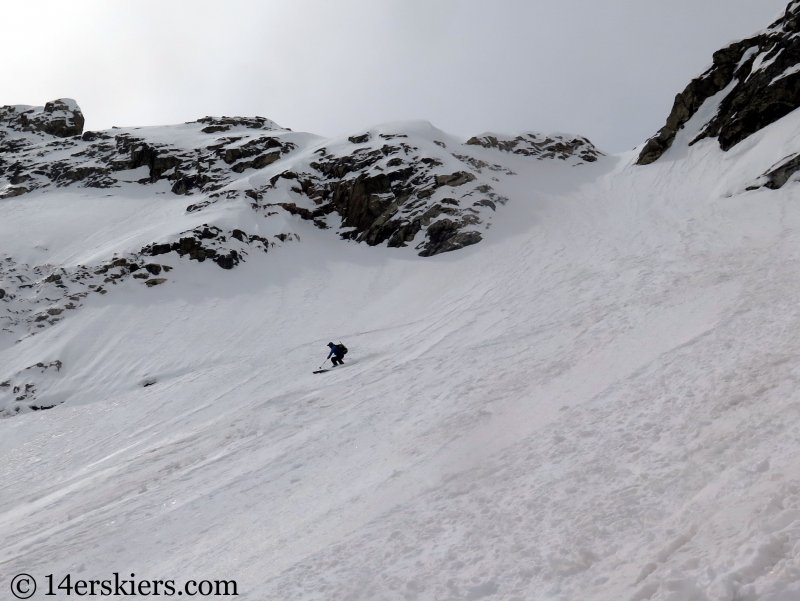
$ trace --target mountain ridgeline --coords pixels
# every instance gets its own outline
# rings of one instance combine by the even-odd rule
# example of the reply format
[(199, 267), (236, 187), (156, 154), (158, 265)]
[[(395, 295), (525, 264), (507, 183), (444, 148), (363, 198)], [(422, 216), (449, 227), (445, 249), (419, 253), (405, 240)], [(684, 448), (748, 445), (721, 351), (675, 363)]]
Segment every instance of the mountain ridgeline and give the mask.
[[(82, 111), (73, 99), (60, 99), (39, 107), (21, 105), (0, 107), (0, 203), (10, 203), (22, 209), (44, 198), (70, 199), (107, 208), (115, 203), (144, 207), (150, 201), (163, 199), (164, 217), (143, 230), (123, 225), (125, 243), (114, 252), (101, 251), (89, 261), (72, 264), (45, 259), (32, 263), (11, 255), (0, 256), (0, 331), (20, 339), (57, 323), (83, 304), (88, 295), (103, 295), (128, 280), (147, 289), (181, 278), (179, 266), (209, 262), (228, 270), (254, 257), (297, 241), (304, 222), (324, 237), (374, 246), (413, 247), (419, 256), (430, 257), (480, 243), (494, 216), (510, 199), (496, 188), (516, 175), (512, 166), (551, 162), (578, 168), (603, 156), (585, 137), (527, 133), (511, 136), (488, 133), (465, 140), (451, 136), (424, 122), (397, 123), (333, 139), (292, 131), (262, 117), (206, 117), (193, 122), (169, 126), (117, 128), (105, 131), (85, 131)], [(71, 217), (90, 223), (74, 211)]]
[[(427, 125), (416, 132), (370, 130), (335, 141), (290, 131), (265, 118), (207, 118), (177, 126), (114, 129), (100, 132), (83, 131), (84, 116), (74, 100), (60, 99), (42, 107), (10, 106), (0, 107), (0, 199), (65, 187), (112, 189), (129, 184), (144, 186), (165, 182), (171, 194), (192, 197), (186, 212), (197, 213), (222, 200), (243, 200), (258, 212), (283, 211), (314, 222), (321, 229), (336, 228), (341, 238), (390, 247), (415, 246), (421, 256), (431, 256), (480, 242), (485, 210), (494, 211), (508, 200), (495, 192), (492, 183), (498, 174), (511, 175), (512, 171), (473, 149), (489, 149), (499, 163), (505, 154), (534, 159), (572, 161), (576, 164), (595, 161), (601, 154), (586, 138), (527, 134), (514, 137), (486, 134), (461, 143)], [(172, 242), (154, 241), (148, 252), (164, 250), (164, 244), (180, 252), (180, 235)], [(252, 175), (267, 167), (270, 175), (254, 186)], [(217, 258), (216, 254), (195, 253), (196, 259)], [(217, 260), (225, 268), (231, 261)]]

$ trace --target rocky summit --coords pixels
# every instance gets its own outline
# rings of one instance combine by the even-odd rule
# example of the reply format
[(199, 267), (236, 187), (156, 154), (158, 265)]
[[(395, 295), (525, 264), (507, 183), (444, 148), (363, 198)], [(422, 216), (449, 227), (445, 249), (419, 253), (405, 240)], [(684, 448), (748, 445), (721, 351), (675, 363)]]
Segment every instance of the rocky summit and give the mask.
[[(727, 151), (747, 138), (800, 107), (800, 2), (791, 2), (782, 17), (764, 30), (750, 37), (733, 43), (713, 54), (713, 64), (699, 77), (695, 79), (676, 97), (673, 108), (664, 127), (643, 146), (637, 164), (646, 165), (657, 161), (674, 143), (677, 135), (692, 120), (698, 120), (687, 142), (691, 145), (708, 138), (715, 138), (723, 150)], [(797, 168), (794, 161), (788, 168), (783, 161), (773, 173), (765, 174), (764, 184), (778, 188), (788, 180), (787, 171), (795, 172)]]
[(81, 110), (73, 99), (59, 99), (48, 103), (43, 107), (34, 107), (22, 105), (16, 105), (0, 107), (0, 140), (7, 138), (13, 132), (27, 132), (47, 134), (59, 138), (81, 135), (85, 121)]

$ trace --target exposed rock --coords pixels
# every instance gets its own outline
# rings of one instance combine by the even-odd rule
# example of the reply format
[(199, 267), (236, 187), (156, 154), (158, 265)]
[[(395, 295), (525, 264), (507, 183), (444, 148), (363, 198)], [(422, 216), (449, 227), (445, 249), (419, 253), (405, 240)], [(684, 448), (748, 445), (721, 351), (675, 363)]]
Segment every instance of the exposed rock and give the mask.
[(800, 168), (800, 155), (793, 155), (785, 160), (778, 166), (770, 170), (765, 176), (768, 180), (765, 186), (771, 189), (778, 189), (785, 185), (789, 180)]
[(20, 186), (8, 186), (0, 192), (0, 199), (4, 199), (11, 198), (22, 195), (30, 191), (28, 188)]
[(273, 152), (260, 155), (249, 161), (245, 160), (238, 163), (232, 167), (232, 170), (237, 173), (242, 173), (247, 169), (253, 168), (254, 169), (261, 169), (273, 163), (279, 159), (282, 154), (279, 152)]
[[(495, 193), (488, 184), (468, 185), (476, 182), (477, 177), (471, 168), (465, 171), (462, 158), (440, 150), (441, 146), (435, 145), (435, 156), (429, 148), (423, 152), (404, 134), (368, 133), (348, 139), (353, 144), (373, 144), (350, 150), (340, 147), (333, 150), (324, 147), (316, 152), (317, 157), (301, 167), (300, 171), (286, 170), (270, 178), (270, 186), (257, 191), (250, 197), (255, 199), (254, 207), (279, 207), (324, 229), (329, 228), (328, 217), (334, 215), (341, 216), (339, 236), (371, 245), (386, 244), (391, 247), (407, 246), (419, 234), (427, 238), (428, 227), (435, 218), (442, 214), (450, 215), (452, 226), (440, 230), (434, 243), (425, 242), (416, 246), (427, 256), (461, 247), (481, 238), (474, 235), (461, 237), (450, 246), (444, 238), (456, 238), (462, 227), (479, 225), (482, 221), (478, 215), (483, 207), (495, 208), (508, 200)], [(471, 204), (461, 209), (459, 202), (450, 198), (448, 207), (437, 200), (442, 194), (440, 190), (450, 190), (451, 195), (456, 188), (463, 188), (459, 195), (471, 199)], [(309, 202), (305, 207), (296, 202), (269, 202), (273, 196), (285, 196), (284, 190), (305, 196)], [(390, 144), (387, 140), (400, 140)]]
[(228, 254), (224, 255), (219, 255), (214, 259), (217, 264), (224, 269), (231, 269), (239, 263), (240, 259), (238, 254), (235, 250), (231, 250)]
[(252, 117), (215, 117), (207, 116), (195, 122), (209, 125), (201, 131), (207, 133), (216, 133), (213, 131), (209, 132), (208, 129), (215, 129), (215, 131), (227, 131), (232, 127), (245, 127), (249, 129), (256, 129), (273, 131), (285, 129), (273, 121), (260, 116)]
[(672, 110), (664, 127), (646, 143), (639, 156), (638, 164), (647, 165), (659, 159), (673, 144), (677, 134), (709, 99), (727, 89), (727, 94), (721, 100), (716, 112), (689, 145), (706, 138), (717, 138), (721, 148), (726, 151), (756, 132), (785, 116), (800, 106), (800, 7), (800, 3), (791, 2), (781, 18), (764, 31), (752, 37), (736, 42), (714, 54), (712, 66), (690, 84), (677, 96)]
[(108, 140), (112, 139), (112, 136), (107, 135), (102, 132), (87, 131), (82, 134), (82, 140), (88, 142), (95, 141), (100, 139), (104, 140)]
[(428, 240), (423, 246), (423, 250), (418, 254), (425, 257), (455, 250), (480, 242), (482, 238), (481, 234), (476, 231), (460, 232), (462, 225), (452, 221), (451, 219), (446, 218), (432, 224), (427, 230)]
[(506, 152), (541, 159), (555, 159), (566, 160), (573, 157), (577, 157), (584, 161), (589, 163), (597, 161), (600, 156), (605, 156), (588, 139), (581, 137), (571, 137), (560, 135), (546, 136), (536, 133), (526, 133), (517, 137), (504, 136), (500, 134), (484, 134), (470, 138), (467, 142), (467, 145), (481, 146)]
[[(247, 254), (247, 248), (255, 248), (267, 252), (271, 243), (265, 238), (254, 234), (250, 235), (239, 229), (234, 229), (226, 234), (220, 229), (214, 226), (205, 225), (183, 233), (177, 241), (170, 243), (155, 243), (142, 248), (141, 255), (156, 256), (174, 252), (181, 256), (200, 262), (210, 259), (225, 269), (230, 269), (239, 264)], [(161, 269), (168, 271), (171, 267), (150, 263), (142, 266), (153, 275), (158, 275)], [(231, 240), (235, 240), (239, 243), (237, 248), (231, 248)]]
[(109, 292), (103, 285), (113, 286), (130, 278), (145, 280), (150, 287), (166, 282), (166, 278), (153, 277), (172, 270), (173, 266), (153, 262), (150, 257), (175, 253), (175, 257), (201, 262), (210, 259), (222, 269), (231, 269), (248, 258), (252, 251), (265, 252), (277, 243), (297, 239), (291, 234), (279, 234), (271, 242), (264, 237), (237, 229), (227, 231), (205, 224), (200, 227), (178, 234), (177, 240), (147, 245), (139, 251), (123, 257), (114, 257), (99, 265), (55, 269), (49, 265), (33, 266), (16, 264), (11, 257), (0, 258), (0, 283), (4, 284), (0, 299), (8, 303), (6, 312), (0, 314), (0, 331), (18, 336), (32, 335), (64, 318), (69, 312), (80, 307), (84, 298), (91, 293), (103, 295)]
[(788, 182), (793, 178), (791, 177), (800, 170), (800, 154), (795, 153), (785, 158), (772, 167), (755, 182), (747, 187), (746, 190), (754, 190), (763, 187), (774, 190), (782, 188)]
[(435, 177), (436, 187), (447, 186), (456, 187), (475, 180), (475, 176), (470, 173), (461, 171), (452, 174), (438, 175)]
[[(60, 187), (111, 188), (130, 185), (144, 186), (167, 182), (172, 194), (200, 197), (188, 204), (186, 211), (195, 214), (220, 201), (241, 200), (267, 216), (284, 212), (312, 221), (320, 229), (338, 228), (338, 235), (348, 240), (399, 247), (419, 243), (418, 235), (427, 239), (422, 251), (432, 255), (460, 245), (476, 236), (457, 237), (459, 228), (489, 227), (483, 218), (507, 201), (480, 177), (486, 169), (497, 175), (513, 175), (513, 171), (474, 156), (470, 147), (475, 145), (533, 158), (591, 161), (601, 154), (585, 139), (527, 133), (516, 137), (486, 135), (474, 138), (458, 152), (447, 152), (444, 142), (402, 132), (372, 131), (350, 136), (349, 144), (336, 143), (333, 148), (318, 148), (314, 154), (293, 153), (299, 146), (309, 150), (315, 138), (306, 134), (296, 134), (262, 117), (207, 117), (175, 127), (174, 140), (166, 128), (129, 128), (81, 134), (84, 119), (73, 101), (62, 100), (39, 107), (5, 107), (0, 113), (0, 198), (8, 198), (52, 186)], [(227, 270), (241, 262), (254, 245), (266, 250), (272, 243), (253, 235), (224, 234), (206, 226), (206, 234), (196, 228), (168, 241), (155, 241), (137, 253), (151, 257), (174, 252), (197, 262), (211, 260)], [(260, 185), (252, 178), (243, 190), (241, 174), (270, 168), (269, 185)], [(428, 228), (439, 217), (446, 216), (456, 225), (441, 230), (435, 243), (430, 242)], [(123, 273), (106, 275), (102, 283), (113, 285), (125, 277)], [(145, 265), (133, 260), (128, 268), (132, 272)], [(454, 238), (448, 246), (441, 236)], [(108, 292), (102, 287), (95, 289), (101, 294)]]
[(0, 417), (10, 417), (31, 411), (46, 410), (54, 407), (57, 403), (51, 402), (47, 404), (37, 403), (38, 398), (45, 394), (58, 380), (63, 363), (59, 360), (48, 362), (39, 362), (24, 369), (0, 382)]
[(74, 109), (60, 100), (43, 107), (3, 107), (0, 111), (0, 198), (10, 198), (53, 184), (60, 186), (79, 185), (85, 187), (104, 188), (115, 187), (125, 183), (125, 172), (147, 166), (148, 176), (136, 183), (147, 185), (164, 180), (171, 182), (172, 193), (180, 195), (207, 193), (210, 197), (246, 170), (264, 168), (297, 147), (285, 137), (290, 132), (263, 118), (205, 118), (193, 123), (197, 131), (230, 132), (230, 136), (210, 136), (201, 146), (184, 148), (166, 143), (158, 136), (151, 137), (148, 133), (162, 128), (135, 128), (119, 131), (112, 130), (113, 135), (103, 132), (87, 132), (81, 137), (54, 141), (43, 137), (9, 138), (8, 132), (49, 133), (55, 136), (78, 135), (83, 126), (83, 116), (73, 101)]
[(76, 102), (71, 99), (59, 99), (46, 103), (45, 107), (33, 107), (22, 105), (16, 105), (0, 107), (0, 127), (22, 132), (39, 132), (60, 138), (81, 135), (85, 121), (82, 113)]
[[(514, 172), (484, 159), (490, 155), (484, 148), (540, 159), (564, 159), (580, 164), (596, 154), (588, 140), (526, 134), (513, 139), (491, 136), (468, 145), (438, 142), (417, 128), (411, 134), (378, 130), (331, 142), (328, 148), (321, 147), (322, 139), (308, 134), (296, 134), (264, 118), (209, 117), (177, 126), (114, 129), (101, 132), (82, 132), (83, 118), (76, 104), (61, 100), (42, 107), (5, 107), (0, 110), (0, 199), (49, 188), (126, 188), (154, 186), (153, 193), (193, 196), (187, 203), (188, 220), (202, 221), (197, 215), (215, 203), (245, 203), (247, 215), (235, 229), (225, 229), (206, 223), (162, 237), (121, 257), (115, 255), (96, 264), (60, 268), (50, 265), (15, 264), (11, 257), (0, 257), (0, 283), (5, 313), (0, 314), (0, 329), (19, 340), (46, 330), (81, 307), (87, 296), (119, 293), (123, 281), (142, 281), (148, 288), (168, 283), (165, 275), (173, 267), (209, 262), (227, 271), (281, 243), (300, 239), (297, 234), (274, 225), (296, 216), (345, 239), (394, 247), (413, 246), (424, 257), (476, 244), (494, 216), (508, 200), (491, 187), (499, 176), (513, 176)], [(261, 224), (275, 214), (280, 218), (263, 228)], [(269, 240), (258, 232), (270, 231)]]
[(356, 136), (352, 136), (347, 139), (354, 144), (360, 144), (367, 143), (371, 139), (371, 135), (368, 133), (362, 135)]
[(58, 137), (78, 136), (82, 134), (85, 121), (83, 114), (75, 101), (70, 99), (60, 99), (46, 103), (44, 110), (44, 116), (32, 118), (32, 122), (37, 129)]

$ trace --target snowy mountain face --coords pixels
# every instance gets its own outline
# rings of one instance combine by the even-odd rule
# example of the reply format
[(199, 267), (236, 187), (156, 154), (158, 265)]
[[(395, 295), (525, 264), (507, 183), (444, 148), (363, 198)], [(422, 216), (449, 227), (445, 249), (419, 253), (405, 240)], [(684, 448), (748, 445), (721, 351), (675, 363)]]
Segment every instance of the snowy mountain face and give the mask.
[[(291, 131), (263, 118), (208, 118), (180, 125), (83, 132), (79, 107), (71, 100), (0, 109), (0, 566), (0, 599), (18, 572), (33, 575), (43, 595), (47, 576), (101, 582), (126, 573), (142, 580), (235, 580), (242, 599), (404, 601), (799, 601), (800, 595), (800, 187), (791, 162), (800, 154), (800, 111), (792, 109), (794, 23), (800, 3), (791, 2), (784, 17), (762, 32), (715, 55), (713, 66), (680, 96), (664, 130), (634, 152), (607, 157), (579, 136), (487, 133), (462, 140), (423, 122), (382, 125), (331, 139)], [(318, 374), (331, 341), (348, 345), (344, 365)]]
[[(195, 214), (222, 200), (247, 201), (255, 211), (266, 213), (273, 209), (313, 221), (320, 229), (335, 227), (341, 238), (398, 247), (414, 242), (421, 256), (431, 256), (480, 242), (487, 207), (493, 212), (507, 200), (494, 192), (491, 184), (499, 175), (514, 175), (501, 165), (487, 162), (470, 150), (472, 145), (539, 159), (562, 160), (576, 164), (595, 161), (600, 154), (587, 139), (527, 134), (511, 139), (489, 134), (462, 143), (426, 124), (410, 124), (408, 134), (398, 130), (401, 126), (365, 132), (325, 144), (316, 136), (296, 134), (262, 118), (207, 118), (180, 126), (81, 133), (84, 117), (74, 101), (65, 98), (38, 108), (12, 106), (0, 108), (0, 134), (2, 158), (0, 198), (10, 198), (36, 190), (68, 187), (110, 189), (132, 184), (144, 186), (166, 181), (172, 193), (193, 197), (185, 211)], [(227, 268), (230, 263), (213, 253), (207, 256)], [(262, 177), (267, 166), (270, 177)]]
[[(498, 162), (506, 153), (577, 166), (596, 161), (600, 154), (587, 139), (527, 134), (509, 139), (490, 134), (464, 142), (424, 124), (407, 124), (407, 133), (401, 133), (402, 124), (332, 140), (291, 132), (264, 118), (205, 118), (185, 125), (81, 132), (84, 117), (74, 100), (61, 99), (40, 108), (13, 106), (0, 108), (0, 198), (49, 198), (54, 194), (80, 190), (84, 198), (151, 195), (185, 198), (179, 219), (156, 234), (140, 234), (111, 252), (101, 252), (85, 263), (48, 263), (31, 265), (10, 254), (0, 260), (0, 296), (7, 311), (0, 317), (3, 335), (18, 340), (60, 322), (82, 305), (89, 294), (107, 294), (110, 288), (130, 279), (147, 288), (165, 283), (176, 259), (212, 263), (229, 270), (256, 253), (261, 254), (299, 238), (289, 225), (295, 216), (342, 239), (392, 247), (413, 246), (423, 258), (479, 243), (495, 212), (509, 200), (495, 191), (493, 184), (515, 173)], [(7, 397), (0, 402), (0, 414), (10, 415), (39, 407), (9, 384)]]

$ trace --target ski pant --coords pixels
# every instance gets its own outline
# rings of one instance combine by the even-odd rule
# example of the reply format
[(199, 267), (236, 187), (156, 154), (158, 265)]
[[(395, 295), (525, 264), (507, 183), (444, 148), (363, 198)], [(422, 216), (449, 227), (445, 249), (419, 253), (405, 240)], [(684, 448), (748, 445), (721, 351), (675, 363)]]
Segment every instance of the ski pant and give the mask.
[(333, 355), (331, 359), (332, 364), (335, 366), (343, 364), (343, 355)]

